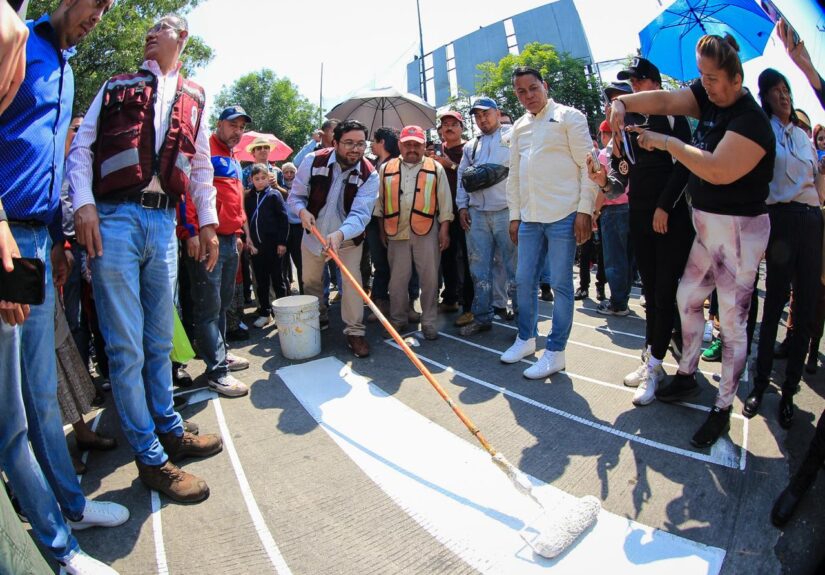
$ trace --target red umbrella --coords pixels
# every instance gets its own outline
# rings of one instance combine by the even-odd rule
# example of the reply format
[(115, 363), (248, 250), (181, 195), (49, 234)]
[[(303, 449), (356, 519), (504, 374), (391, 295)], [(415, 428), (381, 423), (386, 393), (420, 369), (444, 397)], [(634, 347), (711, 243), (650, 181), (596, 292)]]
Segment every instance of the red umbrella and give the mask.
[[(267, 159), (271, 162), (275, 162), (285, 160), (292, 152), (292, 148), (272, 134), (249, 131), (244, 134), (238, 144), (234, 149), (236, 159), (240, 161), (255, 161), (251, 153), (252, 144), (260, 139), (266, 141), (270, 146), (270, 153)], [(257, 145), (261, 145), (258, 141)]]

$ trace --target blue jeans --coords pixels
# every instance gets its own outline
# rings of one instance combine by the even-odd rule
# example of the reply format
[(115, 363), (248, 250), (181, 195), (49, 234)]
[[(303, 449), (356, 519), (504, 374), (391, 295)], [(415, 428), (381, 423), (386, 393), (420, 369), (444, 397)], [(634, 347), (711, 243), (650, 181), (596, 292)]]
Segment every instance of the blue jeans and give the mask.
[(470, 207), (469, 212), (472, 224), (467, 235), (467, 246), (470, 271), (474, 284), (474, 297), (472, 305), (472, 312), (477, 322), (488, 325), (492, 323), (493, 311), (491, 303), (492, 298), (494, 274), (493, 268), (494, 254), (496, 247), (500, 252), (502, 265), (506, 273), (507, 292), (515, 301), (515, 278), (516, 250), (509, 236), (509, 213), (506, 208), (498, 211), (483, 211)]
[(177, 273), (177, 241), (175, 235), (176, 213), (172, 208), (166, 210), (146, 209), (135, 203), (127, 202), (118, 204), (100, 202), (98, 206), (104, 255), (90, 260), (96, 305), (100, 316), (100, 326), (106, 345), (114, 402), (121, 420), (122, 429), (138, 460), (147, 465), (160, 466), (168, 459), (156, 435), (173, 432), (178, 436), (183, 433), (182, 420), (172, 406), (172, 367), (170, 357), (172, 349), (174, 299), (172, 293)]
[(610, 300), (614, 307), (622, 309), (627, 308), (631, 285), (631, 272), (629, 262), (629, 204), (624, 204), (606, 206), (602, 208), (600, 217), (602, 240), (603, 256), (606, 278), (610, 288)]
[(553, 223), (521, 222), (518, 233), (517, 296), (519, 310), (518, 321), (518, 337), (523, 340), (537, 337), (538, 292), (536, 288), (546, 264), (549, 272), (548, 282), (554, 293), (552, 328), (547, 337), (546, 349), (552, 351), (564, 351), (572, 326), (574, 305), (573, 292), (573, 266), (575, 258), (576, 244), (574, 232), (575, 212)]
[(190, 281), (191, 295), (194, 304), (193, 317), (197, 349), (206, 364), (207, 374), (210, 378), (218, 378), (228, 373), (228, 365), (226, 359), (227, 350), (225, 342), (227, 320), (226, 315), (232, 304), (239, 261), (236, 235), (219, 235), (219, 254), (217, 264), (211, 272), (207, 271), (203, 263), (195, 260), (187, 255), (185, 259)]
[(58, 559), (65, 558), (79, 548), (63, 518), (63, 514), (72, 519), (81, 519), (86, 502), (76, 478), (66, 444), (58, 401), (54, 333), (55, 296), (51, 276), (50, 253), (51, 243), (46, 227), (32, 227), (12, 225), (11, 230), (23, 257), (37, 257), (46, 263), (46, 299), (42, 305), (32, 306), (30, 315), (22, 326), (12, 327), (0, 320), (0, 467), (5, 473), (39, 541)]

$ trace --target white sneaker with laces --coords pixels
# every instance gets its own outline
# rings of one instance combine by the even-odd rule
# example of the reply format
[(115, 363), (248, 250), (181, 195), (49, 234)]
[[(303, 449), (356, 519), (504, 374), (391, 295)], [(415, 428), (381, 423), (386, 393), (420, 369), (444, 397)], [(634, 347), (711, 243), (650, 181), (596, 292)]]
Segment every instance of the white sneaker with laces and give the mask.
[(79, 550), (79, 551), (61, 563), (60, 575), (118, 575), (117, 571)]
[(257, 328), (262, 328), (270, 324), (272, 320), (271, 316), (260, 316), (253, 322), (253, 326)]
[(647, 375), (647, 367), (649, 356), (647, 349), (642, 352), (641, 362), (637, 369), (625, 376), (623, 380), (623, 384), (628, 387), (638, 387), (645, 379)]
[(510, 364), (515, 363), (526, 357), (535, 353), (535, 338), (531, 338), (526, 340), (521, 340), (518, 336), (515, 341), (500, 357), (500, 362)]
[(87, 499), (82, 519), (78, 521), (67, 520), (68, 525), (74, 530), (82, 530), (94, 527), (113, 527), (118, 526), (126, 522), (129, 518), (130, 514), (127, 508), (119, 504), (113, 502), (97, 501)]
[(242, 357), (229, 353), (226, 354), (226, 359), (228, 366), (229, 371), (238, 371), (246, 369), (249, 367), (249, 361)]
[(709, 320), (705, 322), (705, 325), (703, 335), (703, 342), (710, 343), (713, 339), (713, 322)]
[(234, 376), (227, 374), (215, 379), (210, 378), (208, 381), (209, 388), (210, 387), (220, 394), (229, 397), (239, 397), (247, 394), (249, 390), (248, 386), (238, 380)]
[(637, 406), (643, 406), (652, 403), (655, 398), (655, 394), (658, 384), (664, 379), (665, 373), (661, 365), (653, 367), (647, 367), (645, 380), (637, 388), (631, 403)]
[(564, 351), (555, 351), (545, 350), (541, 358), (533, 365), (526, 369), (523, 373), (524, 377), (531, 379), (544, 379), (555, 373), (559, 372), (565, 368), (565, 358)]

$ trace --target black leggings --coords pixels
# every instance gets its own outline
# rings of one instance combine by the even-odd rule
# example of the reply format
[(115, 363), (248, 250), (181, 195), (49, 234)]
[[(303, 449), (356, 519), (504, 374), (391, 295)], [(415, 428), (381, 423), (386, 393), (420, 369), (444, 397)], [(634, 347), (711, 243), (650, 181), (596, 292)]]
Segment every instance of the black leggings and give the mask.
[(290, 257), (296, 268), (300, 294), (304, 294), (302, 270), (301, 244), (304, 233), (301, 223), (291, 224), (289, 232), (287, 245), (288, 257), (284, 259), (284, 266), (288, 268), (289, 264), (288, 260)]
[(653, 211), (630, 211), (630, 234), (632, 250), (641, 276), (646, 302), (646, 345), (650, 346), (653, 357), (660, 360), (664, 358), (669, 344), (677, 312), (675, 303), (677, 288), (690, 252), (695, 235), (687, 207), (681, 204), (669, 214), (667, 234), (658, 234), (652, 229)]
[(286, 287), (283, 280), (282, 265), (286, 258), (277, 255), (277, 245), (273, 242), (265, 242), (257, 246), (258, 253), (252, 256), (252, 264), (257, 287), (258, 311), (259, 316), (267, 316), (272, 314), (270, 294), (270, 287), (273, 287), (277, 298), (284, 297), (286, 293)]

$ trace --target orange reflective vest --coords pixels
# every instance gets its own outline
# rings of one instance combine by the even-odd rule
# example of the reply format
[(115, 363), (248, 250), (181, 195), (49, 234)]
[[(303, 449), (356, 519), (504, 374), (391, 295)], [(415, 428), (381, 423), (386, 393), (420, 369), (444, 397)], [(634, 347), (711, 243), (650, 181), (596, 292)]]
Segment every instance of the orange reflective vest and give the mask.
[[(435, 162), (430, 157), (425, 157), (423, 164), (417, 176), (412, 208), (410, 216), (410, 228), (415, 235), (423, 236), (429, 233), (432, 228), (438, 208), (437, 195), (437, 174)], [(400, 210), (401, 158), (393, 158), (386, 163), (383, 176), (381, 200), (383, 204), (383, 223), (385, 233), (391, 237), (397, 235), (400, 218)]]

